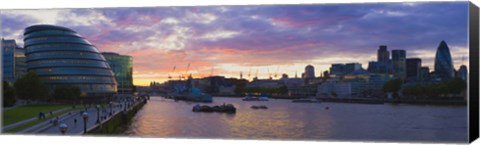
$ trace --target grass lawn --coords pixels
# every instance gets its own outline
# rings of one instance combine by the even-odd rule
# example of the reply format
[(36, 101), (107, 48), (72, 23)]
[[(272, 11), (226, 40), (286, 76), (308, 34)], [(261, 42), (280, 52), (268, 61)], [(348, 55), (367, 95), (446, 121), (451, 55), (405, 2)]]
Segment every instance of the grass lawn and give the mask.
[(44, 118), (46, 119), (37, 120), (21, 125), (17, 127), (15, 127), (5, 131), (5, 133), (14, 133), (25, 129), (33, 126), (38, 124), (39, 123), (43, 123), (41, 122), (47, 121), (55, 117), (71, 111), (83, 110), (85, 108), (78, 107), (74, 109), (70, 109), (54, 114), (54, 116), (50, 116), (48, 115)]
[(20, 106), (20, 107), (4, 111), (3, 112), (3, 118), (2, 122), (3, 126), (4, 126), (34, 117), (38, 117), (38, 113), (43, 111), (46, 115), (46, 117), (50, 117), (49, 114), (50, 111), (55, 111), (63, 108), (72, 107), (69, 105), (62, 105), (42, 104), (36, 104), (34, 105), (30, 105)]

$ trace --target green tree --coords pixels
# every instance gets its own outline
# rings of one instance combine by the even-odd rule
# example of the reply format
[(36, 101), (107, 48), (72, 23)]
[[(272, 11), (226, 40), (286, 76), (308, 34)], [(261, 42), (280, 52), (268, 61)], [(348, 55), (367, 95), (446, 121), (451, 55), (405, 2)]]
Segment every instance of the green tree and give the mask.
[(446, 84), (449, 89), (449, 94), (459, 94), (466, 90), (467, 89), (467, 85), (466, 81), (463, 80), (459, 78), (455, 78), (455, 79), (448, 81), (447, 84)]
[(79, 87), (75, 86), (56, 86), (52, 96), (57, 100), (63, 100), (67, 101), (74, 102), (76, 103), (81, 94), (80, 89)]
[(11, 84), (7, 83), (9, 82), (3, 81), (3, 106), (5, 107), (9, 107), (15, 105), (16, 101), (15, 96), (15, 91), (13, 87), (9, 85)]
[(386, 92), (391, 92), (395, 93), (399, 91), (401, 87), (402, 83), (402, 81), (398, 79), (394, 79), (394, 80), (387, 81), (384, 85), (383, 87), (383, 91)]
[(49, 89), (47, 85), (41, 81), (39, 77), (34, 73), (33, 72), (29, 72), (19, 79), (14, 83), (15, 93), (18, 98), (25, 99), (41, 100), (48, 99), (49, 97)]

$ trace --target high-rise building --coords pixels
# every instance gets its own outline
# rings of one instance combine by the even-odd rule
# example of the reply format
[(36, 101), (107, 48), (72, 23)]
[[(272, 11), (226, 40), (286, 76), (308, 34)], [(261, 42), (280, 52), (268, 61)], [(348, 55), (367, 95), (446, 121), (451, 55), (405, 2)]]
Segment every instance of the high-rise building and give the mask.
[(120, 55), (116, 53), (108, 52), (103, 52), (102, 54), (105, 58), (111, 67), (116, 79), (117, 83), (118, 93), (121, 94), (132, 94), (133, 88), (133, 84), (132, 71), (133, 73), (132, 56)]
[(362, 69), (362, 65), (359, 63), (349, 63), (345, 64), (345, 73), (351, 73), (357, 70)]
[(18, 47), (15, 50), (15, 80), (16, 80), (24, 76), (27, 72), (27, 67), (25, 53), (25, 49)]
[(467, 80), (468, 78), (468, 71), (466, 66), (465, 65), (461, 65), (458, 72), (459, 76), (457, 76), (463, 80)]
[(393, 70), (395, 77), (396, 77), (403, 80), (406, 76), (406, 51), (404, 50), (392, 50), (392, 56)]
[(359, 63), (349, 63), (345, 64), (332, 64), (330, 68), (330, 75), (338, 76), (342, 76), (347, 74), (352, 73), (357, 70), (362, 69), (362, 65)]
[(344, 66), (346, 65), (342, 64), (332, 64), (330, 68), (330, 75), (338, 76), (343, 75), (345, 75)]
[(435, 59), (434, 70), (435, 76), (442, 80), (454, 78), (454, 71), (453, 64), (449, 48), (446, 42), (442, 40), (439, 45), (437, 49)]
[(377, 53), (377, 61), (380, 62), (384, 62), (384, 63), (388, 62), (389, 59), (390, 61), (390, 55), (386, 45), (380, 45), (378, 50)]
[(429, 67), (421, 67), (420, 70), (420, 80), (425, 80), (429, 79), (430, 75), (430, 71)]
[(2, 77), (3, 81), (7, 81), (8, 82), (13, 83), (15, 79), (15, 56), (14, 58), (16, 48), (17, 48), (15, 40), (6, 40), (2, 38), (1, 44), (2, 48)]
[(415, 81), (420, 80), (420, 70), (422, 65), (421, 63), (421, 59), (419, 58), (410, 58), (406, 60), (406, 72), (407, 80), (410, 80)]
[(104, 57), (100, 54), (95, 46), (71, 29), (63, 27), (51, 25), (33, 25), (25, 29), (24, 34), (24, 45), (26, 52), (27, 71), (36, 73), (48, 86), (52, 90), (58, 86), (75, 86), (80, 88), (82, 100), (89, 101), (102, 101), (98, 98), (104, 98), (110, 96), (117, 92), (117, 84), (115, 80), (113, 72)]
[(304, 78), (309, 79), (315, 78), (315, 74), (314, 67), (311, 65), (307, 65), (305, 68), (304, 76), (305, 74)]

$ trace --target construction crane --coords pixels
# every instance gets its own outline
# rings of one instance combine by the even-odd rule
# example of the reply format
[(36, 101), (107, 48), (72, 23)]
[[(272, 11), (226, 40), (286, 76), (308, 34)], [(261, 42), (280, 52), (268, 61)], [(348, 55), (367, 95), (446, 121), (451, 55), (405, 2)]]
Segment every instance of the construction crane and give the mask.
[(186, 70), (183, 76), (184, 78), (188, 75), (189, 67), (190, 69), (190, 64), (189, 62)]
[[(173, 78), (172, 77), (169, 72), (168, 77), (169, 80)], [(176, 68), (176, 64), (173, 68), (172, 74), (173, 73), (174, 73)]]

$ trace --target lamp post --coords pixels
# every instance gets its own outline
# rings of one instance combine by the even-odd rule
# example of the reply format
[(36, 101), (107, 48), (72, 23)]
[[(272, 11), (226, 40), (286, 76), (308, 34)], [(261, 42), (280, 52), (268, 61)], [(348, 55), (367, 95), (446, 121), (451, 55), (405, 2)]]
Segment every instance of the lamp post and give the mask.
[(87, 128), (86, 125), (87, 127), (88, 113), (86, 112), (85, 111), (82, 115), (82, 117), (84, 121), (84, 134), (88, 133), (87, 132)]
[(111, 102), (109, 103), (110, 107), (110, 115), (109, 113), (110, 117), (113, 113), (112, 106), (113, 106), (113, 102)]
[(97, 119), (96, 124), (99, 124), (100, 122), (100, 105), (98, 105), (96, 106), (97, 112)]
[(59, 129), (62, 134), (65, 134), (68, 128), (67, 124), (63, 123), (59, 125)]

